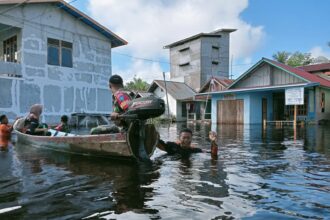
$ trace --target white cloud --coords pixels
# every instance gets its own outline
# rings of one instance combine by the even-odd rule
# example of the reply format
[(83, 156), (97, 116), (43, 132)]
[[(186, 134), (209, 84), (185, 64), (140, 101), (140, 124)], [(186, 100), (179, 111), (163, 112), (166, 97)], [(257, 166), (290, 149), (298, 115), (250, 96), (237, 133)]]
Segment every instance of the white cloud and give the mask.
[[(248, 7), (248, 0), (233, 1), (223, 0), (179, 0), (167, 1), (137, 0), (131, 1), (109, 0), (89, 0), (89, 5), (88, 9), (93, 17), (98, 21), (123, 38), (128, 41), (128, 45), (114, 50), (131, 54), (136, 57), (146, 57), (154, 59), (168, 58), (169, 54), (168, 50), (162, 47), (166, 45), (182, 39), (202, 32), (207, 33), (222, 28), (234, 28), (239, 30), (231, 34), (231, 54), (234, 54), (236, 59), (249, 57), (260, 45), (265, 35), (263, 27), (259, 26), (252, 26), (241, 19), (240, 14)], [(155, 70), (159, 67), (161, 72), (160, 66), (141, 61), (132, 64), (131, 69), (121, 70), (130, 72), (137, 71), (135, 73), (145, 77), (144, 72)]]
[[(163, 79), (163, 72), (161, 66), (157, 63), (152, 63), (139, 60), (135, 61), (133, 61), (131, 65), (124, 69), (118, 66), (114, 66), (113, 73), (121, 75), (123, 78), (125, 83), (132, 81), (134, 77), (143, 79), (143, 80), (148, 82), (149, 83), (156, 79)], [(166, 72), (165, 73), (166, 80), (169, 80), (169, 74), (170, 73)]]
[(318, 46), (314, 47), (310, 50), (310, 52), (313, 58), (314, 56), (315, 58), (320, 56), (327, 57), (325, 58), (330, 59), (330, 53), (329, 51), (325, 51), (322, 47)]

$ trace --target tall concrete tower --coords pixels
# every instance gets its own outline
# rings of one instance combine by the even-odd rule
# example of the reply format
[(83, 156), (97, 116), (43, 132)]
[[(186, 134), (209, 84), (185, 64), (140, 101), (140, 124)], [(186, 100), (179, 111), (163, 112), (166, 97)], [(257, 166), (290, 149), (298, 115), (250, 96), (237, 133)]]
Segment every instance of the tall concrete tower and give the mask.
[(201, 33), (170, 44), (164, 47), (166, 49), (170, 49), (170, 80), (175, 81), (184, 82), (196, 91), (200, 89), (203, 84), (212, 76), (222, 78), (229, 78), (229, 51), (230, 33), (236, 31), (236, 29), (220, 29), (210, 33)]

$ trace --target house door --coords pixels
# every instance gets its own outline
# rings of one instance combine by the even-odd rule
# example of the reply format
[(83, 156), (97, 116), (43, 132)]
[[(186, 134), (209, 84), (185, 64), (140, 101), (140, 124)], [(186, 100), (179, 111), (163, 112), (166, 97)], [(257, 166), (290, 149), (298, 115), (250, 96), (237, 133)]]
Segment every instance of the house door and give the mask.
[(280, 92), (282, 93), (274, 93), (273, 96), (273, 120), (284, 120), (286, 119), (285, 108), (285, 97), (284, 92)]
[(262, 98), (262, 121), (263, 123), (266, 119), (267, 121), (267, 99), (266, 98)]
[(244, 122), (244, 104), (243, 100), (219, 100), (217, 104), (217, 123), (222, 124), (243, 124)]

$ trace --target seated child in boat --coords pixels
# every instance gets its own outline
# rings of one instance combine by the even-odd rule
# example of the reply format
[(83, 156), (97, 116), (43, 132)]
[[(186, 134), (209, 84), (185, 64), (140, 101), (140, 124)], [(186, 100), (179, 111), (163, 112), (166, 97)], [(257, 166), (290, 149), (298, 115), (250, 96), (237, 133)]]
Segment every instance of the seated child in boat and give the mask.
[(61, 118), (61, 123), (55, 127), (55, 130), (62, 132), (68, 133), (70, 132), (70, 128), (68, 124), (68, 116), (66, 115), (62, 115)]
[(11, 137), (11, 133), (13, 129), (8, 123), (8, 119), (6, 115), (1, 115), (0, 118), (0, 149), (2, 150), (6, 150), (8, 146), (9, 141)]

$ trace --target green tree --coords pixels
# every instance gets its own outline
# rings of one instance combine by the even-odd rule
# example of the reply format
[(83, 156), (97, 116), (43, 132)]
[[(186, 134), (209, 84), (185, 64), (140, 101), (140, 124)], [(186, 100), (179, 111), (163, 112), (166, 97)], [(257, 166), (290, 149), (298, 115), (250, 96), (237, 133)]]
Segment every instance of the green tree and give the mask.
[(126, 90), (141, 91), (147, 91), (148, 87), (149, 89), (149, 85), (145, 80), (144, 82), (141, 78), (137, 78), (135, 77), (134, 76), (133, 81), (131, 81), (125, 84), (125, 88)]
[(285, 51), (279, 51), (275, 54), (273, 54), (273, 58), (279, 62), (282, 63), (286, 64), (287, 61), (290, 56), (290, 53)]
[(280, 51), (273, 55), (273, 58), (279, 62), (286, 64), (293, 67), (301, 66), (306, 65), (313, 63), (313, 58), (312, 58), (310, 53), (306, 53), (298, 52), (298, 51), (292, 54), (288, 52), (284, 51)]

